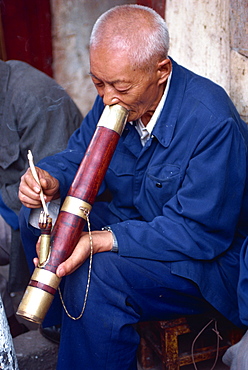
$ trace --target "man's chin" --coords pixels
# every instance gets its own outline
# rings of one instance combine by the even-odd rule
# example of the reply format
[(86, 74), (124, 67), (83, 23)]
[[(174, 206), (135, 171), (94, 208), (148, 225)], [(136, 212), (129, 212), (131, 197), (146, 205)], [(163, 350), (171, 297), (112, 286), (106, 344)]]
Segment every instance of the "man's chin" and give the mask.
[(129, 122), (134, 121), (139, 119), (139, 118), (136, 112), (130, 111), (128, 116), (128, 120)]

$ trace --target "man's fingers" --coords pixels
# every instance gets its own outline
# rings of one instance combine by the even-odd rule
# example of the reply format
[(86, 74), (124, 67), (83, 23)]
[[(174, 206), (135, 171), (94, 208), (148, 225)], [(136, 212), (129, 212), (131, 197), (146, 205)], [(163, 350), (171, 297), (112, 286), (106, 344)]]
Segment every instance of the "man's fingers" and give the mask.
[[(71, 274), (73, 272), (83, 264), (88, 257), (89, 257), (90, 253), (88, 242), (87, 243), (87, 247), (85, 247), (84, 242), (84, 238), (82, 238), (77, 245), (72, 254), (69, 258), (58, 266), (56, 273), (58, 277), (63, 277), (63, 276)], [(82, 235), (85, 234), (84, 232)]]
[(41, 186), (44, 194), (45, 201), (48, 202), (52, 200), (55, 194), (58, 199), (59, 195), (59, 184), (58, 180), (54, 178), (47, 172), (37, 167), (36, 166), (37, 173), (39, 180), (40, 184), (35, 180), (30, 169), (27, 170), (25, 174), (21, 178), (19, 190), (19, 199), (26, 207), (31, 208), (37, 208), (41, 207), (41, 201), (40, 196)]
[(34, 199), (34, 195), (33, 197), (30, 197), (26, 195), (19, 191), (19, 198), (23, 205), (29, 208), (39, 208), (41, 207), (41, 203), (39, 195), (37, 199)]
[(26, 206), (29, 207), (36, 208), (40, 206), (40, 197), (39, 195), (40, 191), (40, 187), (33, 177), (31, 172), (29, 168), (21, 178), (21, 180), (19, 190), (19, 198), (22, 203)]
[(59, 265), (57, 269), (56, 273), (58, 277), (62, 277), (70, 274), (76, 270), (82, 264), (81, 260), (74, 258), (76, 257), (72, 255), (64, 262)]
[[(69, 258), (65, 261), (59, 265), (56, 272), (57, 276), (62, 277), (69, 274), (73, 272), (83, 264), (90, 254), (90, 245), (89, 234), (86, 232), (82, 232), (81, 237), (76, 247)], [(110, 251), (112, 247), (113, 243), (113, 236), (111, 232), (105, 231), (99, 231), (95, 230), (97, 231), (92, 231), (94, 253)]]

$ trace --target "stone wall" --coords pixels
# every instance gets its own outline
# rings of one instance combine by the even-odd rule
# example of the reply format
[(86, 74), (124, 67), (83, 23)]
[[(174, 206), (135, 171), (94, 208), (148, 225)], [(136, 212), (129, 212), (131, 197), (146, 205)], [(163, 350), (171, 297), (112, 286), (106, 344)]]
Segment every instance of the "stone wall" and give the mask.
[[(248, 123), (248, 5), (247, 0), (166, 0), (166, 12), (165, 17), (168, 24), (171, 38), (170, 54), (177, 62), (194, 71), (213, 80), (222, 86), (232, 98), (240, 114)], [(113, 0), (51, 0), (52, 7), (53, 25), (54, 74), (56, 79), (70, 94), (85, 115), (89, 110), (97, 94), (89, 76), (89, 61), (88, 44), (92, 26), (100, 14), (113, 6), (126, 3), (133, 3), (137, 1)]]
[(91, 81), (89, 74), (89, 40), (91, 31), (94, 23), (101, 14), (113, 6), (128, 3), (135, 3), (135, 1), (115, 0), (51, 0), (52, 10), (52, 20), (53, 56), (54, 62), (53, 66), (54, 76), (58, 83), (64, 87), (74, 100), (84, 115), (90, 110), (96, 95), (96, 91)]
[(247, 56), (248, 34), (248, 6), (246, 0), (190, 0), (184, 1), (166, 0), (166, 13), (165, 17), (169, 27), (171, 40), (170, 55), (180, 64), (202, 75), (211, 79), (222, 86), (231, 97), (239, 112), (247, 123), (248, 121), (248, 60)]

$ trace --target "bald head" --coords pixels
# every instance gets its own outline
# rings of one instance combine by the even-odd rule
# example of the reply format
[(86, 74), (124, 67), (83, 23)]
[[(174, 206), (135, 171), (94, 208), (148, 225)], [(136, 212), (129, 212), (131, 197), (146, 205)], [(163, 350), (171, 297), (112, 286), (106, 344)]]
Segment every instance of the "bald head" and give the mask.
[(117, 6), (109, 10), (99, 17), (93, 28), (90, 41), (90, 49), (104, 48), (112, 52), (126, 52), (132, 64), (139, 68), (149, 69), (151, 65), (166, 58), (168, 54), (169, 40), (168, 30), (165, 21), (153, 10), (147, 7), (136, 5), (125, 5), (121, 6)]

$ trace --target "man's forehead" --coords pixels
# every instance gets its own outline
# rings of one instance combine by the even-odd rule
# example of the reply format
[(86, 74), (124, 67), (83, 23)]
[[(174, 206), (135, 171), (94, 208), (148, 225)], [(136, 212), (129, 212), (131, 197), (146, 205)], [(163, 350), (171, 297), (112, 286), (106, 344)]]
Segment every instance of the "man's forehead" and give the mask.
[(91, 53), (90, 58), (90, 74), (92, 77), (102, 81), (113, 83), (117, 83), (122, 82), (124, 83), (129, 82), (134, 79), (133, 72), (133, 66), (129, 58), (126, 54), (121, 52), (113, 53), (112, 50), (101, 50), (98, 48)]

